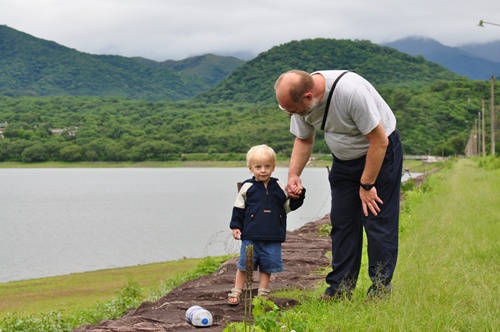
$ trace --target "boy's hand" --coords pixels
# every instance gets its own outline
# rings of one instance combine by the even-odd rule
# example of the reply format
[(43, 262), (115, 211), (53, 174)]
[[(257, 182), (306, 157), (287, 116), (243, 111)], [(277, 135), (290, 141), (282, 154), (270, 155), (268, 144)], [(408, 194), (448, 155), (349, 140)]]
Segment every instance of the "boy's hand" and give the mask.
[(232, 232), (233, 238), (236, 240), (240, 240), (241, 238), (241, 230), (239, 229), (233, 229)]

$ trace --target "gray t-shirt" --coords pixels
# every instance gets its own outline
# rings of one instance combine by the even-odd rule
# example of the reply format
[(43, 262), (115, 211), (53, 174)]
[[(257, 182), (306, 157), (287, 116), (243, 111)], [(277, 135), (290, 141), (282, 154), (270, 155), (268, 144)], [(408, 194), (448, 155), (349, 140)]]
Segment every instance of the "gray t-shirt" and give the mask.
[[(364, 136), (370, 133), (381, 122), (388, 137), (396, 129), (396, 119), (391, 109), (371, 84), (358, 74), (351, 72), (343, 76), (337, 83), (330, 105), (325, 126), (325, 140), (334, 155), (341, 160), (354, 160), (366, 155), (369, 145), (369, 140)], [(328, 71), (319, 71), (312, 74), (320, 74), (326, 79), (324, 97), (310, 114), (304, 117), (295, 114), (291, 117), (290, 132), (299, 138), (304, 139), (313, 136), (316, 129), (320, 129), (329, 92), (336, 78), (344, 71), (340, 70), (332, 70)]]

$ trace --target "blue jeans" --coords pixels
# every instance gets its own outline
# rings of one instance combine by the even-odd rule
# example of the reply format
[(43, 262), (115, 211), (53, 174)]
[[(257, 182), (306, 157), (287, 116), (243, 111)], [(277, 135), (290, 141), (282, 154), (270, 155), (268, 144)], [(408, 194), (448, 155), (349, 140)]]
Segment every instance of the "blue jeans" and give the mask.
[(259, 241), (243, 240), (240, 251), (240, 257), (237, 266), (238, 270), (245, 271), (246, 249), (247, 245), (254, 245), (254, 270), (270, 274), (284, 271), (282, 256), (281, 243), (279, 242)]
[(364, 216), (359, 195), (360, 185), (360, 180), (365, 164), (365, 157), (356, 160), (342, 161), (334, 157), (329, 177), (332, 199), (331, 214), (332, 234), (332, 270), (326, 277), (326, 281), (329, 286), (324, 292), (329, 295), (336, 295), (340, 293), (350, 294), (355, 288), (361, 265), (363, 236), (363, 227), (367, 236), (369, 271), (369, 276), (374, 284), (390, 285), (396, 265), (398, 252), (398, 236), (400, 204), (400, 192), (402, 169), (402, 148), (399, 134), (397, 130), (389, 136), (389, 143), (383, 163), (375, 184), (378, 196), (382, 199), (383, 204), (379, 206), (382, 211), (375, 217), (370, 211), (368, 217)]

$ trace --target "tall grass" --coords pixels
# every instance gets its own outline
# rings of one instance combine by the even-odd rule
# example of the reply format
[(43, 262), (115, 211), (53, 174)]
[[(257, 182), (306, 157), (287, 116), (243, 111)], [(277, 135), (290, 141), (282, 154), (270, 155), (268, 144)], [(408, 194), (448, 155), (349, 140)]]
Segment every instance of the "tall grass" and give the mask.
[[(318, 289), (304, 292), (284, 294), (299, 298), (302, 304), (277, 315), (275, 310), (267, 311), (274, 317), (278, 317), (279, 324), (266, 331), (391, 331), (498, 331), (500, 327), (500, 290), (498, 284), (500, 267), (500, 171), (497, 159), (490, 161), (459, 160), (448, 164), (439, 172), (429, 177), (423, 186), (406, 194), (401, 220), (401, 232), (399, 262), (393, 282), (394, 291), (389, 299), (375, 301), (367, 298), (365, 293), (370, 284), (366, 269), (366, 256), (363, 261), (363, 271), (352, 299), (338, 302), (326, 302), (316, 299), (326, 285), (319, 285)], [(242, 331), (237, 323), (228, 326), (227, 331)]]
[[(142, 285), (138, 282), (133, 280), (129, 280), (116, 296), (108, 300), (99, 301), (91, 305), (82, 306), (75, 309), (67, 310), (64, 305), (58, 309), (48, 307), (50, 311), (37, 313), (15, 312), (7, 313), (0, 321), (0, 332), (63, 332), (70, 331), (79, 326), (85, 324), (95, 324), (104, 319), (111, 319), (120, 317), (129, 309), (138, 307), (143, 301), (155, 301), (176, 287), (189, 280), (197, 278), (201, 276), (209, 274), (217, 270), (221, 263), (229, 258), (229, 256), (222, 256), (215, 258), (208, 257), (202, 260), (194, 269), (174, 276), (152, 284)], [(160, 265), (157, 264), (146, 267), (146, 269), (155, 268)], [(106, 279), (99, 272), (101, 280)], [(31, 284), (29, 281), (25, 284)]]

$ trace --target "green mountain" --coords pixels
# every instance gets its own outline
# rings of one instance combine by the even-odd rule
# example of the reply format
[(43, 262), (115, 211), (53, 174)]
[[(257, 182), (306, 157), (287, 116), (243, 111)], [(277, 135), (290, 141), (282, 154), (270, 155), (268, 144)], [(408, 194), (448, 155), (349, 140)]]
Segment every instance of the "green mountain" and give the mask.
[(211, 54), (205, 54), (207, 55), (192, 57), (180, 61), (168, 60), (161, 63), (161, 65), (174, 70), (184, 75), (195, 77), (203, 81), (207, 86), (211, 88), (222, 81), (232, 72), (243, 65), (244, 61), (233, 57), (224, 57)]
[(17, 96), (82, 96), (123, 97), (129, 99), (143, 99), (151, 101), (166, 100), (182, 100), (189, 99), (201, 92), (209, 89), (222, 80), (236, 68), (242, 65), (243, 61), (234, 58), (209, 55), (192, 58), (181, 61), (156, 62), (151, 60), (118, 56), (89, 54), (65, 47), (53, 42), (40, 39), (5, 26), (0, 26), (0, 95)]
[(178, 73), (184, 77), (189, 77), (197, 81), (196, 83), (201, 85), (203, 90), (209, 90), (226, 78), (232, 72), (243, 65), (244, 61), (233, 57), (221, 56), (210, 54), (192, 57), (185, 59), (176, 61), (174, 60), (167, 60), (163, 62), (158, 62), (143, 58), (134, 58), (135, 60), (152, 68), (166, 68)]
[(360, 41), (325, 39), (312, 39), (308, 40), (294, 41), (272, 48), (246, 63), (241, 67), (237, 69), (226, 79), (213, 89), (199, 95), (196, 99), (208, 102), (223, 102), (228, 101), (261, 103), (274, 102), (274, 91), (273, 87), (276, 79), (281, 73), (291, 69), (301, 69), (309, 72), (328, 69), (346, 69), (355, 71), (379, 87), (420, 87), (431, 83), (437, 80), (453, 80), (461, 77), (437, 64), (427, 61), (422, 57), (414, 57), (391, 48), (379, 46), (368, 41)]
[[(347, 69), (356, 71), (375, 84), (396, 114), (405, 154), (462, 154), (481, 107), (483, 96), (489, 104), (490, 82), (469, 80), (423, 58), (409, 55), (388, 47), (382, 47), (366, 41), (319, 39), (296, 41), (277, 46), (238, 67), (238, 61), (231, 62), (236, 69), (232, 70), (225, 63), (232, 60), (209, 55), (176, 62), (157, 62), (146, 59), (88, 55), (3, 28), (2, 33), (14, 33), (14, 37), (0, 39), (2, 55), (0, 59), (0, 91), (5, 91), (5, 86), (11, 86), (11, 96), (0, 96), (0, 161), (42, 161), (47, 160), (92, 161), (194, 160), (223, 158), (232, 160), (242, 158), (250, 146), (265, 143), (270, 145), (283, 157), (289, 156), (294, 142), (289, 132), (289, 117), (278, 109), (274, 95), (274, 82), (282, 72), (295, 68), (311, 71), (325, 69)], [(110, 98), (88, 97), (89, 91), (78, 91), (82, 96), (72, 96), (68, 89), (77, 89), (83, 81), (94, 85), (101, 89), (113, 87), (117, 90), (96, 96), (117, 96), (111, 92), (121, 91), (127, 98)], [(151, 83), (157, 79), (179, 84), (168, 90), (165, 86), (158, 86), (164, 101), (151, 103), (146, 97), (159, 97)], [(196, 90), (222, 79), (224, 72), (217, 76), (218, 68), (226, 68), (230, 75), (213, 88), (192, 97)], [(316, 155), (329, 154), (322, 132), (318, 132), (314, 151)], [(486, 115), (486, 145), (489, 145), (489, 111)], [(53, 84), (70, 77), (64, 84)], [(18, 44), (4, 45), (17, 39)], [(142, 100), (131, 100), (139, 95)], [(37, 74), (38, 82), (31, 79)], [(34, 97), (26, 96), (28, 90)]]

